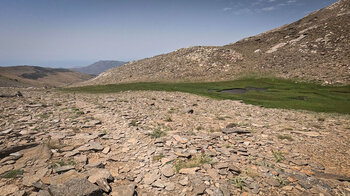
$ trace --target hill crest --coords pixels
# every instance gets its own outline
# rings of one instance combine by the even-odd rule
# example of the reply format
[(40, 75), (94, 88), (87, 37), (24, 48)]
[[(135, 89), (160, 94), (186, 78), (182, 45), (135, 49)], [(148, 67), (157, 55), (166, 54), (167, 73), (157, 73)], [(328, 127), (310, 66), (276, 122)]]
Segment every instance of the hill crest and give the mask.
[(349, 34), (350, 30), (348, 23), (350, 20), (349, 1), (342, 0), (324, 8), (314, 12), (295, 22), (260, 34), (256, 36), (248, 37), (237, 42), (223, 46), (198, 46), (180, 49), (170, 53), (148, 58), (133, 62), (109, 70), (91, 80), (82, 84), (83, 85), (121, 83), (148, 81), (207, 81), (232, 80), (251, 73), (287, 78), (300, 79), (308, 81), (315, 81), (320, 83), (331, 84), (337, 83), (344, 84), (350, 84), (350, 52), (349, 48), (350, 38)]

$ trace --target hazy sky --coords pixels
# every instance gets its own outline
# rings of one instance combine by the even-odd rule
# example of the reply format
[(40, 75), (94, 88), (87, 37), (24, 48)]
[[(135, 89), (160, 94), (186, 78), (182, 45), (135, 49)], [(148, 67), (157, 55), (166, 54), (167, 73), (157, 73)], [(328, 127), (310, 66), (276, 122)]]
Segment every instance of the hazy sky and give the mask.
[(0, 0), (0, 66), (15, 65), (33, 65), (59, 67), (84, 66), (99, 60), (121, 60), (128, 61), (149, 57), (181, 48), (197, 45), (224, 45), (238, 40), (248, 36), (254, 35), (296, 20), (301, 18), (308, 13), (336, 2), (336, 0)]

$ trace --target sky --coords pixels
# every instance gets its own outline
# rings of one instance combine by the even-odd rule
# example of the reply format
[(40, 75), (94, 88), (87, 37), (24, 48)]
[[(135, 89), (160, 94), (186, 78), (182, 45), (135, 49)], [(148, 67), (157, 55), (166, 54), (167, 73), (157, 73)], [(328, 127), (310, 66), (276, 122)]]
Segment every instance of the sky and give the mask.
[(136, 60), (173, 51), (180, 48), (201, 45), (219, 46), (234, 42), (246, 37), (258, 34), (263, 32), (297, 20), (314, 11), (336, 2), (336, 0), (0, 0), (0, 66), (23, 65), (33, 65), (49, 67), (69, 67), (86, 66), (98, 60), (120, 60), (125, 61)]

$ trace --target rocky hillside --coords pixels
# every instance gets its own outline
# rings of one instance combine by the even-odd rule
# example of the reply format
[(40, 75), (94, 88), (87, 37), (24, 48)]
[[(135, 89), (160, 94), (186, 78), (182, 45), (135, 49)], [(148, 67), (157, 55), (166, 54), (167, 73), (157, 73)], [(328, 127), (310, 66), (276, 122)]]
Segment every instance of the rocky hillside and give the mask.
[(103, 72), (107, 70), (115, 67), (118, 66), (125, 64), (127, 62), (119, 61), (98, 61), (88, 66), (84, 67), (73, 68), (72, 70), (87, 74), (94, 75), (98, 75)]
[(5, 87), (24, 87), (33, 86), (37, 87), (48, 86), (52, 87), (57, 86), (64, 86), (79, 82), (80, 82), (93, 78), (87, 74), (80, 73), (66, 69), (58, 69), (48, 68), (33, 66), (14, 66), (12, 67), (0, 67), (0, 86)]
[(0, 194), (5, 196), (10, 195), (49, 195), (53, 196), (72, 195), (100, 195), (125, 196), (144, 195), (231, 196), (242, 195), (350, 195), (350, 138), (349, 131), (350, 119), (348, 115), (323, 114), (299, 111), (263, 108), (229, 100), (221, 101), (184, 93), (154, 92), (126, 92), (115, 94), (71, 94), (45, 90), (0, 88), (0, 94), (16, 94), (22, 92), (23, 97), (0, 97)]
[(202, 46), (180, 49), (173, 52), (129, 63), (125, 65), (106, 71), (96, 78), (85, 83), (86, 85), (97, 84), (117, 83), (141, 81), (171, 81), (227, 80), (234, 79), (243, 75), (255, 73), (256, 74), (275, 76), (287, 78), (297, 78), (305, 80), (311, 80), (323, 83), (335, 83), (350, 84), (350, 27), (349, 23), (350, 19), (350, 1), (346, 0), (341, 0), (330, 6), (312, 13), (300, 20), (273, 30), (263, 33), (259, 35), (247, 38), (231, 44), (219, 47), (202, 47)]

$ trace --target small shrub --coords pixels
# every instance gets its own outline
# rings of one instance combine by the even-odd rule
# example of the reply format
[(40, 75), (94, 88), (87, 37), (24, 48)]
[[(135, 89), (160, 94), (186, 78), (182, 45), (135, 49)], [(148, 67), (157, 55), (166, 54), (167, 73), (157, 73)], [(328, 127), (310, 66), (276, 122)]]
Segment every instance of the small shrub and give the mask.
[(53, 113), (43, 113), (44, 114), (40, 114), (39, 117), (43, 119), (46, 119), (50, 117), (51, 116), (49, 115)]
[(173, 121), (171, 117), (168, 117), (164, 120), (167, 122), (172, 122)]
[(132, 120), (129, 124), (131, 126), (137, 126), (137, 121), (136, 120)]
[(274, 168), (274, 164), (273, 164), (266, 162), (266, 160), (264, 157), (263, 159), (259, 164), (259, 165), (270, 168)]
[(156, 155), (152, 157), (153, 162), (154, 161), (158, 161), (165, 157), (163, 154), (159, 154), (161, 155)]
[(169, 114), (173, 114), (175, 111), (175, 109), (174, 108), (170, 108), (168, 112)]
[(276, 162), (280, 162), (286, 159), (284, 158), (286, 157), (284, 157), (282, 152), (278, 150), (274, 151), (272, 151), (272, 153), (276, 161)]
[(197, 131), (205, 129), (201, 126), (198, 126), (196, 129)]
[(151, 135), (152, 138), (158, 138), (162, 137), (166, 135), (166, 132), (163, 131), (159, 128), (155, 129), (154, 129)]
[(274, 176), (275, 180), (277, 180), (279, 182), (280, 186), (286, 185), (287, 183), (287, 182), (284, 178), (280, 176), (276, 176), (275, 178)]
[(325, 118), (320, 118), (322, 117), (318, 118), (318, 121), (323, 122), (325, 121)]
[(11, 170), (7, 172), (0, 177), (4, 178), (15, 178), (23, 174), (23, 170), (18, 169), (16, 170)]
[(211, 128), (210, 128), (209, 132), (213, 133), (214, 132), (222, 132), (222, 129), (220, 128), (215, 129)]
[(235, 177), (235, 178), (230, 180), (233, 185), (237, 188), (241, 189), (242, 190), (245, 185), (245, 183), (243, 179), (239, 176)]
[(71, 158), (67, 160), (60, 160), (55, 162), (51, 164), (51, 168), (55, 168), (68, 165), (76, 165), (76, 163), (73, 158)]
[(188, 160), (184, 161), (185, 160), (177, 160), (175, 163), (175, 169), (177, 173), (183, 168), (190, 168), (199, 167), (204, 164), (209, 163), (209, 164), (212, 163), (212, 159), (209, 156), (202, 152), (201, 154), (194, 157), (192, 157)]
[(278, 135), (278, 139), (284, 140), (285, 139), (289, 141), (294, 141), (294, 139), (289, 135)]

